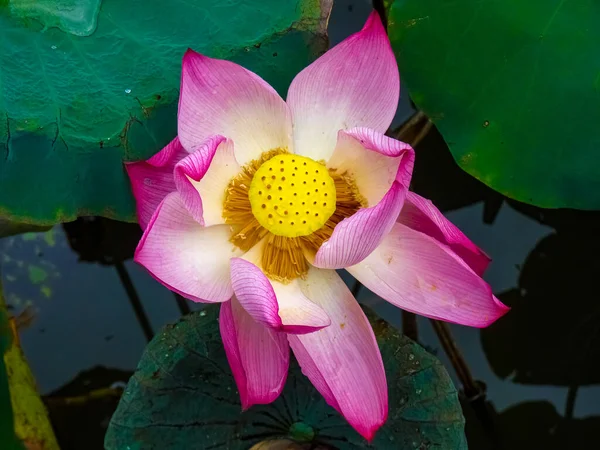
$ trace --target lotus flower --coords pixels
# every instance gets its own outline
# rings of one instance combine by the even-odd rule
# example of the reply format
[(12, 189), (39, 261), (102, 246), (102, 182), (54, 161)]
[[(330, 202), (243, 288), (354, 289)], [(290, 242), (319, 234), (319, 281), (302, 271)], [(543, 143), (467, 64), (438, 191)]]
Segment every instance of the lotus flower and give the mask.
[(385, 136), (398, 104), (400, 83), (396, 61), (378, 15), (372, 12), (363, 29), (336, 46), (295, 76), (285, 102), (261, 77), (229, 61), (213, 59), (188, 50), (183, 59), (178, 117), (178, 136), (167, 147), (147, 161), (127, 165), (144, 233), (134, 258), (166, 287), (195, 302), (221, 302), (220, 331), (243, 407), (273, 402), (283, 389), (288, 368), (290, 346), (305, 375), (332, 406), (368, 441), (387, 418), (388, 400), (384, 367), (373, 331), (360, 306), (334, 269), (345, 269), (376, 294), (398, 307), (425, 316), (476, 327), (488, 326), (507, 311), (480, 276), (490, 260), (427, 200), (408, 191), (415, 155), (411, 146)]

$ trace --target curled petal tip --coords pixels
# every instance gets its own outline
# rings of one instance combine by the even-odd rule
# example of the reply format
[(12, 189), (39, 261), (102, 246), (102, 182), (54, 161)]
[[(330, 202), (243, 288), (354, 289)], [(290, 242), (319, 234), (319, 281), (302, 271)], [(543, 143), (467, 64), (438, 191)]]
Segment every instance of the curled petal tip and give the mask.
[(183, 58), (183, 60), (185, 60), (190, 57), (202, 57), (202, 55), (196, 51), (191, 48), (188, 47), (185, 52)]
[(499, 316), (498, 318), (502, 317), (505, 314), (512, 309), (508, 306), (503, 303), (495, 296), (493, 296), (493, 299), (502, 312)]
[(242, 412), (246, 412), (254, 404), (249, 403), (247, 399), (240, 397), (241, 403), (241, 408)]
[(370, 14), (361, 31), (370, 30), (368, 29), (375, 28), (380, 28), (384, 30), (385, 32), (384, 27), (381, 18), (379, 14), (376, 10), (373, 10)]

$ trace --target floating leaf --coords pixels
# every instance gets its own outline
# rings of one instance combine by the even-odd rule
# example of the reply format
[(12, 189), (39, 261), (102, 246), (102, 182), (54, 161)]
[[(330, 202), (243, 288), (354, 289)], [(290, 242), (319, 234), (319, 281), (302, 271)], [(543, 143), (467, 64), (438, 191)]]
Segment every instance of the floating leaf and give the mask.
[(386, 0), (388, 8), (388, 32), (400, 66), (402, 78), (417, 106), (430, 116), (442, 133), (459, 165), (469, 173), (501, 193), (518, 200), (544, 207), (568, 207), (600, 210), (600, 61), (598, 57), (600, 37), (600, 3), (591, 1), (535, 0)]
[(138, 224), (126, 223), (100, 217), (84, 217), (62, 225), (66, 235), (68, 244), (74, 252), (78, 254), (80, 261), (99, 263), (103, 265), (112, 265), (123, 262), (133, 257), (135, 249), (142, 236), (142, 230)]
[(597, 431), (600, 424), (600, 416), (588, 416), (584, 418), (577, 418), (561, 416), (554, 405), (547, 401), (527, 401), (510, 406), (499, 413), (492, 412), (493, 433), (491, 437), (482, 426), (479, 418), (467, 409), (465, 410), (469, 439), (469, 447), (478, 450), (530, 450), (534, 449), (557, 450), (585, 449), (590, 448), (590, 443), (597, 441)]
[(432, 127), (425, 137), (415, 146), (417, 156), (415, 163), (411, 184), (411, 190), (432, 201), (440, 210), (445, 211), (458, 209), (486, 199), (492, 191), (486, 186), (466, 173), (458, 167), (454, 161), (446, 143), (436, 128)]
[(41, 267), (33, 265), (29, 265), (28, 268), (29, 277), (30, 281), (34, 284), (39, 284), (45, 281), (48, 276), (48, 274), (46, 270)]
[[(21, 444), (14, 438), (15, 434), (23, 442), (28, 449), (45, 450), (59, 450), (45, 407), (37, 391), (34, 378), (20, 346), (15, 324), (9, 324), (6, 313), (6, 307), (0, 285), (0, 348), (2, 357), (0, 357), (0, 408), (1, 412), (0, 429), (0, 442), (10, 450), (22, 448)], [(5, 396), (9, 391), (10, 397)]]
[[(6, 366), (3, 357), (0, 357), (0, 441), (7, 450), (22, 450), (23, 446), (17, 438), (15, 434), (13, 413), (12, 408)], [(0, 356), (4, 354), (11, 345), (11, 339), (9, 323), (1, 286), (0, 287)]]
[(332, 0), (235, 0), (220, 2), (210, 0), (178, 1), (148, 0), (77, 0), (0, 1), (0, 169), (0, 214), (15, 221), (47, 224), (71, 220), (78, 215), (99, 215), (134, 221), (134, 200), (121, 162), (148, 158), (175, 137), (178, 93), (182, 56), (188, 46), (213, 57), (231, 59), (258, 73), (284, 94), (293, 76), (313, 59), (325, 47), (325, 28)]
[(200, 312), (186, 316), (177, 324), (168, 326), (151, 341), (125, 391), (119, 406), (112, 419), (105, 440), (107, 450), (137, 449), (152, 450), (182, 449), (197, 446), (214, 449), (245, 450), (266, 439), (291, 439), (300, 443), (312, 443), (340, 449), (376, 448), (381, 449), (449, 448), (454, 450), (466, 448), (463, 419), (456, 392), (445, 369), (435, 357), (381, 321), (373, 321), (386, 369), (390, 396), (389, 418), (370, 447), (321, 396), (293, 363), (284, 392), (273, 404), (253, 407), (242, 413), (238, 395), (225, 355), (218, 328), (218, 306), (213, 305)]
[(34, 225), (26, 223), (20, 223), (11, 221), (0, 216), (0, 238), (14, 235), (24, 233), (37, 232), (49, 230), (50, 226), (44, 226)]
[(103, 442), (106, 431), (106, 426), (115, 410), (120, 398), (119, 388), (128, 380), (133, 372), (107, 368), (99, 365), (79, 373), (71, 380), (56, 390), (43, 396), (48, 409), (56, 435), (62, 449), (100, 450), (104, 449)]
[(590, 443), (596, 440), (600, 420), (600, 416), (589, 416), (585, 418), (564, 418), (556, 410), (555, 406), (545, 401), (531, 401), (517, 404), (503, 411), (499, 417), (498, 424), (504, 445), (503, 448), (509, 450), (521, 450), (540, 449), (549, 450), (582, 449), (589, 448)]
[(500, 300), (513, 307), (510, 312), (488, 328), (481, 331), (483, 348), (494, 373), (503, 378), (509, 377), (514, 383), (569, 386), (596, 384), (600, 383), (600, 336), (598, 332), (598, 320), (600, 316), (600, 306), (597, 300), (597, 291), (593, 282), (600, 271), (600, 262), (596, 256), (600, 251), (600, 243), (597, 238), (597, 223), (587, 229), (576, 222), (570, 228), (561, 228), (558, 232), (543, 239), (528, 256), (520, 274), (518, 288), (499, 295)]

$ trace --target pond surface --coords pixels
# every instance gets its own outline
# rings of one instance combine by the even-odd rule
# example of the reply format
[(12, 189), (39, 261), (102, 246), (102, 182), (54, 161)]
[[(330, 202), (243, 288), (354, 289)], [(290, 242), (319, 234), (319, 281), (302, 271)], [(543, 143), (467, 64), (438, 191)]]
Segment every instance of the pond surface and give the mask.
[[(541, 448), (581, 448), (593, 439), (596, 425), (600, 425), (600, 377), (599, 298), (594, 281), (600, 276), (599, 247), (600, 213), (559, 210), (543, 210), (505, 199), (459, 170), (435, 129), (418, 146), (412, 189), (431, 200), (494, 260), (485, 275), (497, 296), (514, 309), (487, 331), (452, 325), (450, 329), (473, 377), (487, 385), (488, 414), (497, 424), (497, 438), (491, 438), (482, 431), (482, 416), (464, 402), (470, 448)], [(75, 395), (125, 382), (136, 366), (150, 333), (179, 318), (185, 308), (196, 309), (200, 307), (188, 301), (185, 306), (130, 259), (141, 232), (136, 224), (122, 224), (102, 219), (87, 218), (41, 233), (30, 233), (0, 240), (1, 277), (6, 297), (14, 315), (26, 311), (32, 315), (21, 328), (22, 344), (43, 395)], [(108, 398), (74, 411), (59, 406), (50, 408), (64, 449), (102, 449), (102, 436), (117, 400)], [(337, 1), (331, 21), (330, 34), (332, 45), (361, 27), (370, 9), (368, 1)], [(428, 319), (418, 318), (418, 341), (440, 357), (459, 390), (462, 386)], [(382, 317), (401, 328), (402, 312), (362, 288), (358, 300), (375, 308)], [(401, 124), (412, 112), (405, 94), (395, 122)], [(136, 315), (135, 297), (140, 301), (143, 313)]]

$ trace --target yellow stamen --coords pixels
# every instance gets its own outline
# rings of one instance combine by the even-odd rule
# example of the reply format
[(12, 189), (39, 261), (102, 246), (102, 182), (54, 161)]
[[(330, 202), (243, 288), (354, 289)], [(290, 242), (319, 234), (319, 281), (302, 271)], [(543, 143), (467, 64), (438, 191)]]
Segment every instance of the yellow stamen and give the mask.
[[(361, 207), (368, 206), (358, 191), (353, 179), (346, 174), (325, 167), (323, 163), (288, 153), (282, 149), (276, 149), (262, 154), (260, 158), (249, 163), (229, 184), (223, 211), (224, 221), (232, 226), (231, 242), (246, 252), (266, 237), (261, 259), (261, 268), (269, 278), (285, 283), (307, 274), (309, 266), (306, 256), (314, 254), (331, 235), (336, 225), (342, 220), (352, 215)], [(312, 190), (304, 188), (311, 185)]]
[(254, 175), (263, 163), (275, 156), (288, 153), (285, 149), (280, 148), (264, 152), (259, 159), (253, 160), (242, 168), (242, 172), (231, 180), (227, 189), (226, 198), (224, 202), (223, 215), (226, 224), (232, 224), (232, 236), (229, 240), (239, 248), (244, 251), (248, 251), (259, 241), (267, 235), (268, 231), (262, 227), (253, 215), (248, 196), (248, 191)]

